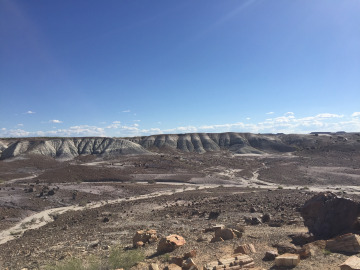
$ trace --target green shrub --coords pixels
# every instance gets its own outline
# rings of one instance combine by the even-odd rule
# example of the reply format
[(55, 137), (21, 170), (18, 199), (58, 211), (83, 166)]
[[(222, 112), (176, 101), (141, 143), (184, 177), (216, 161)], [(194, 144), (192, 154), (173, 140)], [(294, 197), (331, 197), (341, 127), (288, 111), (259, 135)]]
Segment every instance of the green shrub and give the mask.
[(145, 256), (142, 251), (135, 249), (136, 250), (131, 250), (125, 251), (124, 249), (120, 248), (116, 248), (111, 251), (109, 258), (109, 265), (111, 269), (122, 268), (126, 270), (137, 264), (145, 259)]
[(78, 258), (71, 258), (60, 263), (55, 266), (49, 266), (44, 269), (48, 270), (103, 270), (108, 269), (106, 265), (107, 264), (102, 264), (100, 260), (98, 258), (94, 257), (90, 257), (85, 260), (85, 261)]

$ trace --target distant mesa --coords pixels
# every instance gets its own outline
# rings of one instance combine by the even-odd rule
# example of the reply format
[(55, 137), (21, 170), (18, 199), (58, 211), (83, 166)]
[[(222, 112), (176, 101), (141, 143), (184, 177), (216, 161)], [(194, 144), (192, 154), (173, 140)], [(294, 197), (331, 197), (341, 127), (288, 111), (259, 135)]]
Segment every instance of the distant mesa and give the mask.
[(322, 138), (323, 142), (313, 136), (315, 134), (329, 134), (322, 132), (314, 132), (308, 135), (302, 134), (260, 134), (227, 132), (228, 133), (200, 133), (178, 134), (168, 134), (123, 138), (92, 137), (58, 138), (6, 138), (0, 139), (0, 159), (5, 159), (27, 155), (38, 155), (47, 156), (59, 159), (72, 159), (81, 155), (94, 155), (102, 157), (114, 157), (124, 155), (152, 154), (159, 151), (178, 151), (188, 153), (197, 153), (201, 154), (209, 152), (224, 151), (228, 151), (234, 154), (251, 154), (282, 153), (293, 152), (300, 149), (315, 149), (318, 147), (323, 147), (332, 143), (331, 138)]

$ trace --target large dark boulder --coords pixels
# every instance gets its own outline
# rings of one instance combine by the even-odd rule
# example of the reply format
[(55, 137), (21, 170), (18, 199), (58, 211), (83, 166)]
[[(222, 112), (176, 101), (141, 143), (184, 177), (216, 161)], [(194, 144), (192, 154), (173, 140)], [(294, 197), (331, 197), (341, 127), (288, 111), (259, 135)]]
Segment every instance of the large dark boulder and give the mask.
[(304, 225), (308, 227), (310, 233), (312, 233), (316, 239), (328, 239), (341, 234), (354, 231), (357, 225), (357, 218), (360, 212), (360, 204), (350, 199), (341, 198), (330, 192), (323, 192), (315, 196), (306, 202), (305, 203), (301, 210), (301, 215), (304, 220)]

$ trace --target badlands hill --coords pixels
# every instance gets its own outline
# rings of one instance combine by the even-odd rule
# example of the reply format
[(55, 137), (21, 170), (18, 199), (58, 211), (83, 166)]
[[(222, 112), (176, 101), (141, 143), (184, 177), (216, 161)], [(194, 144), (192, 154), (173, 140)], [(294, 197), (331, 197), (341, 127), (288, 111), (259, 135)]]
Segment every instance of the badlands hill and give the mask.
[(283, 134), (262, 134), (240, 133), (227, 132), (229, 133), (201, 133), (158, 135), (126, 138), (104, 138), (100, 137), (70, 138), (6, 138), (0, 139), (0, 159), (6, 159), (19, 156), (28, 155), (40, 155), (64, 159), (71, 159), (81, 155), (95, 155), (103, 157), (113, 157), (121, 155), (125, 155), (150, 154), (154, 151), (162, 151), (169, 150), (174, 151), (204, 153), (214, 151), (226, 150), (236, 154), (254, 154), (291, 152), (303, 149), (318, 149), (327, 150), (339, 148), (343, 151), (356, 149), (360, 147), (360, 134), (351, 133), (341, 134), (341, 135), (333, 133), (319, 135), (315, 134), (302, 135), (294, 134), (287, 135)]

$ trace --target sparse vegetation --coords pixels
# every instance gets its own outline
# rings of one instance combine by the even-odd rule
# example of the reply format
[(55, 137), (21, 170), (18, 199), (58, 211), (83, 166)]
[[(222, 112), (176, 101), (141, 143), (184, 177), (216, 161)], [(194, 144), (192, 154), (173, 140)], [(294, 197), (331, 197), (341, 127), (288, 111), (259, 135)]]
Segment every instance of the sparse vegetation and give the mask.
[(145, 256), (142, 251), (136, 249), (134, 250), (129, 250), (125, 251), (123, 248), (119, 247), (118, 248), (114, 248), (111, 252), (109, 258), (109, 263), (110, 269), (124, 268), (126, 270), (140, 262), (144, 260)]
[(54, 266), (48, 266), (44, 269), (49, 270), (110, 270), (114, 269), (123, 268), (127, 270), (138, 263), (144, 260), (145, 256), (142, 251), (136, 250), (129, 250), (125, 251), (122, 247), (117, 247), (112, 250), (108, 259), (104, 260), (94, 256), (91, 256), (85, 259), (73, 258), (68, 259)]
[(278, 189), (284, 189), (283, 186), (278, 186)]
[(105, 270), (110, 269), (106, 266), (106, 262), (105, 264), (102, 263), (100, 259), (94, 257), (90, 257), (86, 259), (86, 261), (76, 258), (71, 258), (60, 263), (55, 266), (49, 266), (44, 269), (48, 270)]

